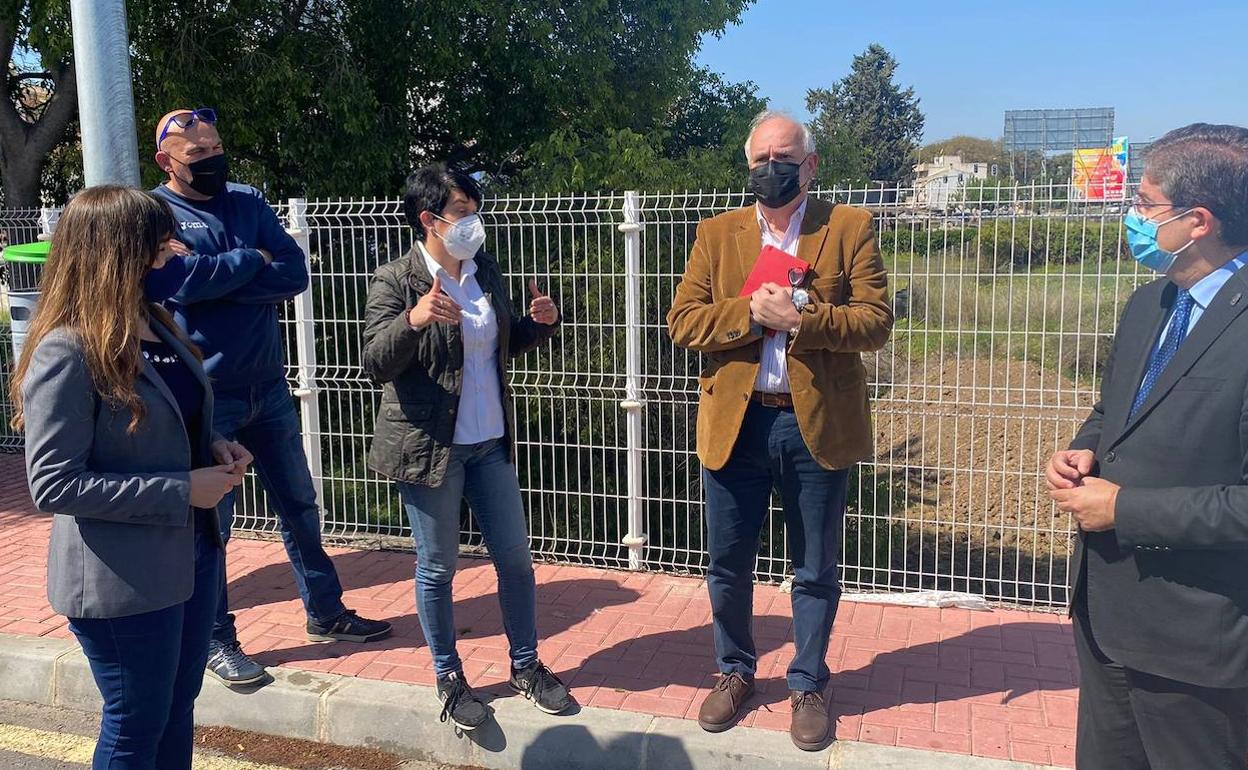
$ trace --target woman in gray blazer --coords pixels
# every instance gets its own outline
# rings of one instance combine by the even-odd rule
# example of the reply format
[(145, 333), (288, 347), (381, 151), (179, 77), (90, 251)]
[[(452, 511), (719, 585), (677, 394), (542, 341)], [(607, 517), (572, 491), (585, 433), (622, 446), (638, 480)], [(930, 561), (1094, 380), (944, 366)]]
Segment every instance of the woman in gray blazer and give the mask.
[(197, 351), (158, 303), (172, 295), (185, 277), (181, 259), (172, 253), (175, 221), (166, 203), (143, 191), (118, 185), (87, 188), (71, 200), (58, 223), (41, 286), (41, 297), (11, 388), (16, 427), (25, 429), (29, 488), (38, 509), (54, 514), (48, 565), (48, 597), (54, 609), (66, 616), (87, 657), (105, 704), (93, 770), (188, 770), (191, 766), (194, 700), (201, 686), (212, 622), (225, 570), (215, 507), (229, 489), (241, 483), (251, 457), (243, 447), (212, 436), (212, 396)]

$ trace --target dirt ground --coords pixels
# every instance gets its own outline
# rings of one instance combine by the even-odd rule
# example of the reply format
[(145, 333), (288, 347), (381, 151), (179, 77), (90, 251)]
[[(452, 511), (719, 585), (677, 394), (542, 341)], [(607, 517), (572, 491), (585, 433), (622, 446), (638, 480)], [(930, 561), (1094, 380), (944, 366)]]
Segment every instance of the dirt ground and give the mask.
[[(361, 748), (350, 748), (294, 739), (245, 732), (225, 727), (197, 727), (196, 732), (196, 744), (199, 749), (260, 764), (274, 765), (293, 770), (401, 770), (414, 766), (397, 756), (379, 751)], [(473, 770), (470, 768), (456, 768), (442, 764), (432, 765), (420, 763), (420, 767), (435, 768), (439, 770)]]
[(902, 529), (902, 557), (894, 566), (931, 574), (954, 567), (954, 572), (1021, 582), (1065, 582), (1065, 561), (1072, 545), (1068, 518), (1051, 506), (1040, 473), (1053, 451), (1065, 447), (1087, 414), (1095, 395), (1088, 384), (1077, 384), (1032, 362), (945, 355), (914, 361), (892, 360), (893, 386), (874, 400), (877, 456), (873, 475), (863, 481), (875, 485), (874, 508), (861, 513)]

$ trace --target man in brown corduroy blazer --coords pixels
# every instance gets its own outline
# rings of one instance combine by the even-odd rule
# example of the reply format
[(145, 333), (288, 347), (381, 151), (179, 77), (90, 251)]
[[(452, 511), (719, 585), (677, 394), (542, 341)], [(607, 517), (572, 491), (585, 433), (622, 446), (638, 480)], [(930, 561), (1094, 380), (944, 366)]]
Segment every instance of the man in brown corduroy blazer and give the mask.
[[(732, 727), (753, 691), (757, 656), (751, 633), (753, 575), (761, 530), (773, 491), (779, 493), (784, 512), (789, 555), (795, 569), (792, 597), (796, 653), (787, 673), (792, 713), (791, 736), (800, 749), (817, 750), (825, 744), (831, 728), (824, 693), (830, 675), (825, 658), (839, 598), (838, 561), (849, 468), (873, 453), (865, 370), (859, 354), (882, 348), (893, 325), (885, 272), (869, 211), (806, 196), (818, 163), (809, 129), (786, 114), (767, 111), (756, 117), (746, 147), (754, 204), (702, 222), (667, 320), (675, 344), (704, 353), (697, 426), (697, 451), (704, 468), (710, 570), (708, 578), (720, 679), (700, 708), (699, 724), (714, 733)], [(772, 245), (810, 264), (806, 278), (796, 286), (767, 284), (750, 296), (738, 297), (764, 245)]]

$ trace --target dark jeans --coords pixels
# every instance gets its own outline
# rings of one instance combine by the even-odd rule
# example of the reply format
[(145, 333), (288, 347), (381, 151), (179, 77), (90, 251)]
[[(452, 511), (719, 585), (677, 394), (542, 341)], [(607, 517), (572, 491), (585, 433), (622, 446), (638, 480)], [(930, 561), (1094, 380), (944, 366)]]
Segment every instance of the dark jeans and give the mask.
[(456, 648), (456, 629), (453, 615), (452, 582), (458, 558), (461, 503), (466, 499), (479, 527), (498, 576), (499, 599), (513, 667), (524, 668), (537, 660), (536, 591), (522, 498), (514, 466), (508, 461), (505, 447), (497, 439), (479, 444), (453, 446), (445, 479), (438, 487), (398, 483), (399, 492), (412, 527), (417, 550), (416, 592), (419, 620), (433, 656), (435, 673), (440, 677), (463, 669)]
[(753, 576), (761, 532), (773, 489), (780, 494), (788, 542), (788, 556), (795, 570), (791, 597), (796, 653), (786, 675), (790, 690), (823, 691), (830, 677), (825, 658), (840, 597), (838, 561), (849, 470), (827, 470), (818, 464), (806, 446), (793, 411), (750, 403), (733, 452), (723, 469), (704, 472), (710, 567), (707, 581), (712, 605), (715, 645), (720, 673), (756, 674), (757, 654), (752, 635), (753, 601)]
[(1076, 753), (1076, 767), (1080, 770), (1186, 770), (1190, 768), (1245, 768), (1248, 764), (1248, 689), (1214, 689), (1171, 680), (1127, 668), (1110, 660), (1092, 638), (1085, 599), (1080, 595), (1074, 603), (1074, 633), (1080, 673)]
[[(314, 487), (301, 441), (301, 426), (286, 381), (280, 380), (243, 389), (214, 388), (214, 428), (224, 437), (242, 443), (254, 456), (254, 469), (279, 518), (282, 539), (294, 572), (295, 581), (309, 619), (325, 625), (345, 613), (338, 575), (321, 542), (321, 521)], [(228, 597), (223, 576), (220, 601), (212, 636), (214, 642), (229, 644), (236, 640), (234, 617), (229, 612)], [(229, 542), (236, 495), (232, 490), (219, 506), (222, 538)]]
[(110, 619), (70, 619), (69, 627), (81, 644), (104, 702), (100, 734), (93, 760), (93, 770), (190, 770), (193, 744), (193, 705), (201, 687), (208, 654), (209, 638), (224, 570), (223, 552), (209, 533), (196, 534), (195, 582), (192, 596), (186, 602), (158, 611)]

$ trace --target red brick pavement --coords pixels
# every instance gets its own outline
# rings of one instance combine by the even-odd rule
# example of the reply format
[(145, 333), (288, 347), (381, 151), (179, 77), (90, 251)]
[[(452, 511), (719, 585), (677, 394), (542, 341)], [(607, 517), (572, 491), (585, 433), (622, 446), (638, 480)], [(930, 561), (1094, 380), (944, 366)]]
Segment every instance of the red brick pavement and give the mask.
[[(909, 608), (843, 602), (828, 652), (838, 738), (1072, 767), (1076, 705), (1074, 649), (1069, 625), (1060, 615), (1014, 610), (979, 611)], [(712, 683), (713, 660), (709, 602), (703, 580), (657, 574), (617, 572), (569, 566), (538, 565), (540, 655), (571, 687), (580, 704), (692, 719)], [(244, 648), (265, 664), (432, 686), (431, 658), (415, 615), (411, 554), (332, 549), (350, 606), (367, 616), (393, 621), (394, 636), (374, 645), (310, 644), (303, 635), (304, 618), (281, 543), (235, 539), (228, 554), (231, 595)], [(68, 637), (66, 621), (47, 606), (44, 587), (49, 519), (33, 511), (19, 457), (0, 456), (0, 633)], [(507, 648), (497, 604), (495, 574), (486, 560), (462, 559), (454, 587), (461, 656), (471, 682), (501, 694), (507, 673)], [(755, 591), (755, 634), (760, 653), (759, 694), (741, 724), (780, 731), (788, 728), (788, 704), (784, 673), (793, 652), (789, 598), (770, 585)]]

